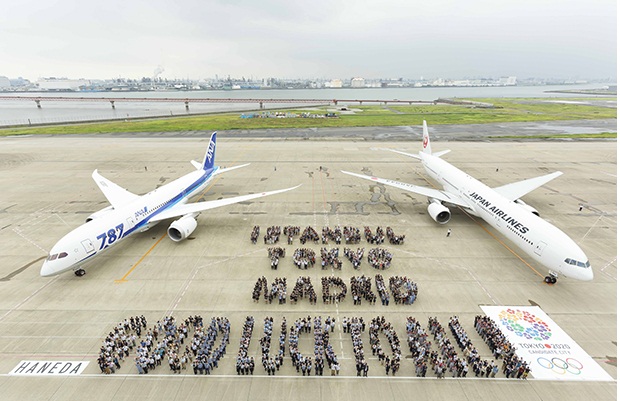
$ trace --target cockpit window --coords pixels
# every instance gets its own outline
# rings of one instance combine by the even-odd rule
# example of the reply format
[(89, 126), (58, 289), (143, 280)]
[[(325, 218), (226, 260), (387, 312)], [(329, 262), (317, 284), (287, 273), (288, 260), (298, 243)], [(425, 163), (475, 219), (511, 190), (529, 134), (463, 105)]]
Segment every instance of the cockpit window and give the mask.
[(69, 255), (65, 252), (60, 252), (62, 253), (58, 254), (58, 259), (60, 259), (68, 256)]
[(47, 260), (50, 261), (51, 261), (55, 260), (58, 256), (58, 254), (56, 254), (48, 256)]
[(568, 258), (567, 258), (563, 261), (566, 263), (570, 265), (575, 265), (584, 268), (589, 268), (590, 266), (590, 265), (589, 261), (583, 262)]

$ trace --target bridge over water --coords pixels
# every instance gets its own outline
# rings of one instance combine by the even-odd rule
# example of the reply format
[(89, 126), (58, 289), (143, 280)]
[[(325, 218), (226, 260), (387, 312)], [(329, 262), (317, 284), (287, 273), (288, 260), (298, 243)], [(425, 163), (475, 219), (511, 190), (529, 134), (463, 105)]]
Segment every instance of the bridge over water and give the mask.
[(35, 103), (38, 108), (42, 107), (41, 103), (46, 101), (61, 102), (109, 102), (114, 109), (115, 103), (124, 102), (138, 103), (143, 102), (154, 103), (184, 103), (188, 111), (190, 103), (256, 103), (261, 108), (267, 103), (313, 104), (327, 104), (331, 105), (346, 104), (415, 104), (437, 104), (438, 100), (429, 101), (417, 100), (402, 100), (394, 99), (390, 100), (372, 99), (318, 99), (314, 98), (310, 99), (272, 98), (182, 98), (160, 97), (96, 97), (62, 96), (0, 96), (0, 101), (31, 101)]

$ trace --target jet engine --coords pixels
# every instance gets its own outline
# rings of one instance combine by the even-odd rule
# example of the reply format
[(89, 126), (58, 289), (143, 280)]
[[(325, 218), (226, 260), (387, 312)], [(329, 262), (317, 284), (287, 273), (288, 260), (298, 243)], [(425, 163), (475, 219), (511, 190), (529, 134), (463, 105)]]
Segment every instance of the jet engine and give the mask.
[(540, 216), (539, 212), (536, 209), (522, 201), (521, 199), (518, 199), (514, 201), (514, 202), (527, 211), (537, 216)]
[(444, 224), (448, 222), (451, 218), (451, 214), (450, 210), (438, 201), (434, 200), (429, 203), (428, 210), (429, 215), (439, 224)]
[(170, 239), (176, 242), (181, 241), (185, 239), (196, 229), (197, 225), (196, 219), (192, 216), (185, 216), (175, 221), (168, 227), (167, 233)]
[(95, 219), (101, 218), (101, 217), (114, 210), (114, 207), (111, 205), (94, 213), (87, 217), (85, 221), (87, 223)]

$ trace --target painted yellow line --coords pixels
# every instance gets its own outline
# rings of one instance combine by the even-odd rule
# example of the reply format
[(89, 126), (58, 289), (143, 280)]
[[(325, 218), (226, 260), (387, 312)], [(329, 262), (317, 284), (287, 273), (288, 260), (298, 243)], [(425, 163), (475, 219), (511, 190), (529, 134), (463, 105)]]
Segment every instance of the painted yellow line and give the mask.
[[(126, 278), (132, 273), (135, 269), (151, 252), (167, 235), (167, 233), (164, 233), (150, 249), (140, 258), (122, 278), (114, 281), (117, 284), (127, 282)], [(216, 176), (211, 183), (200, 195), (199, 199), (202, 199), (206, 192), (219, 180), (220, 176)]]
[(545, 277), (540, 273), (519, 255), (503, 241), (495, 235), (484, 226), (476, 219), (465, 210), (459, 206), (459, 208), (464, 213), (481, 228), (489, 234), (494, 239), (501, 244), (522, 262), (543, 279)]
[(116, 284), (122, 283), (127, 281), (126, 279), (135, 269), (150, 253), (166, 236), (168, 234), (164, 233), (157, 241), (132, 267), (121, 279), (115, 281)]
[[(121, 279), (114, 281), (118, 284), (123, 283), (129, 281), (125, 279), (135, 270), (135, 269), (150, 253), (166, 236), (168, 234), (164, 234), (158, 240), (131, 268)], [(198, 198), (198, 201), (203, 200), (205, 195), (207, 191), (211, 189), (215, 183), (219, 180), (221, 176), (217, 175), (208, 187), (204, 189)], [(243, 155), (247, 154), (247, 149)], [(235, 161), (233, 164), (237, 163)]]

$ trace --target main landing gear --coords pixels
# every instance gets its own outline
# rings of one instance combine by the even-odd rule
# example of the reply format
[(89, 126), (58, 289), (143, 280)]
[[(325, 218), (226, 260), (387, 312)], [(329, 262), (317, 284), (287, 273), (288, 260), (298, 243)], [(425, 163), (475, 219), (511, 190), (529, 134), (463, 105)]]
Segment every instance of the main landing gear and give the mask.
[(81, 277), (85, 275), (86, 273), (84, 269), (81, 268), (76, 270), (75, 269), (74, 273), (77, 277)]
[(550, 284), (552, 285), (556, 283), (557, 281), (558, 276), (556, 272), (554, 272), (550, 271), (548, 276), (545, 277), (545, 283)]

